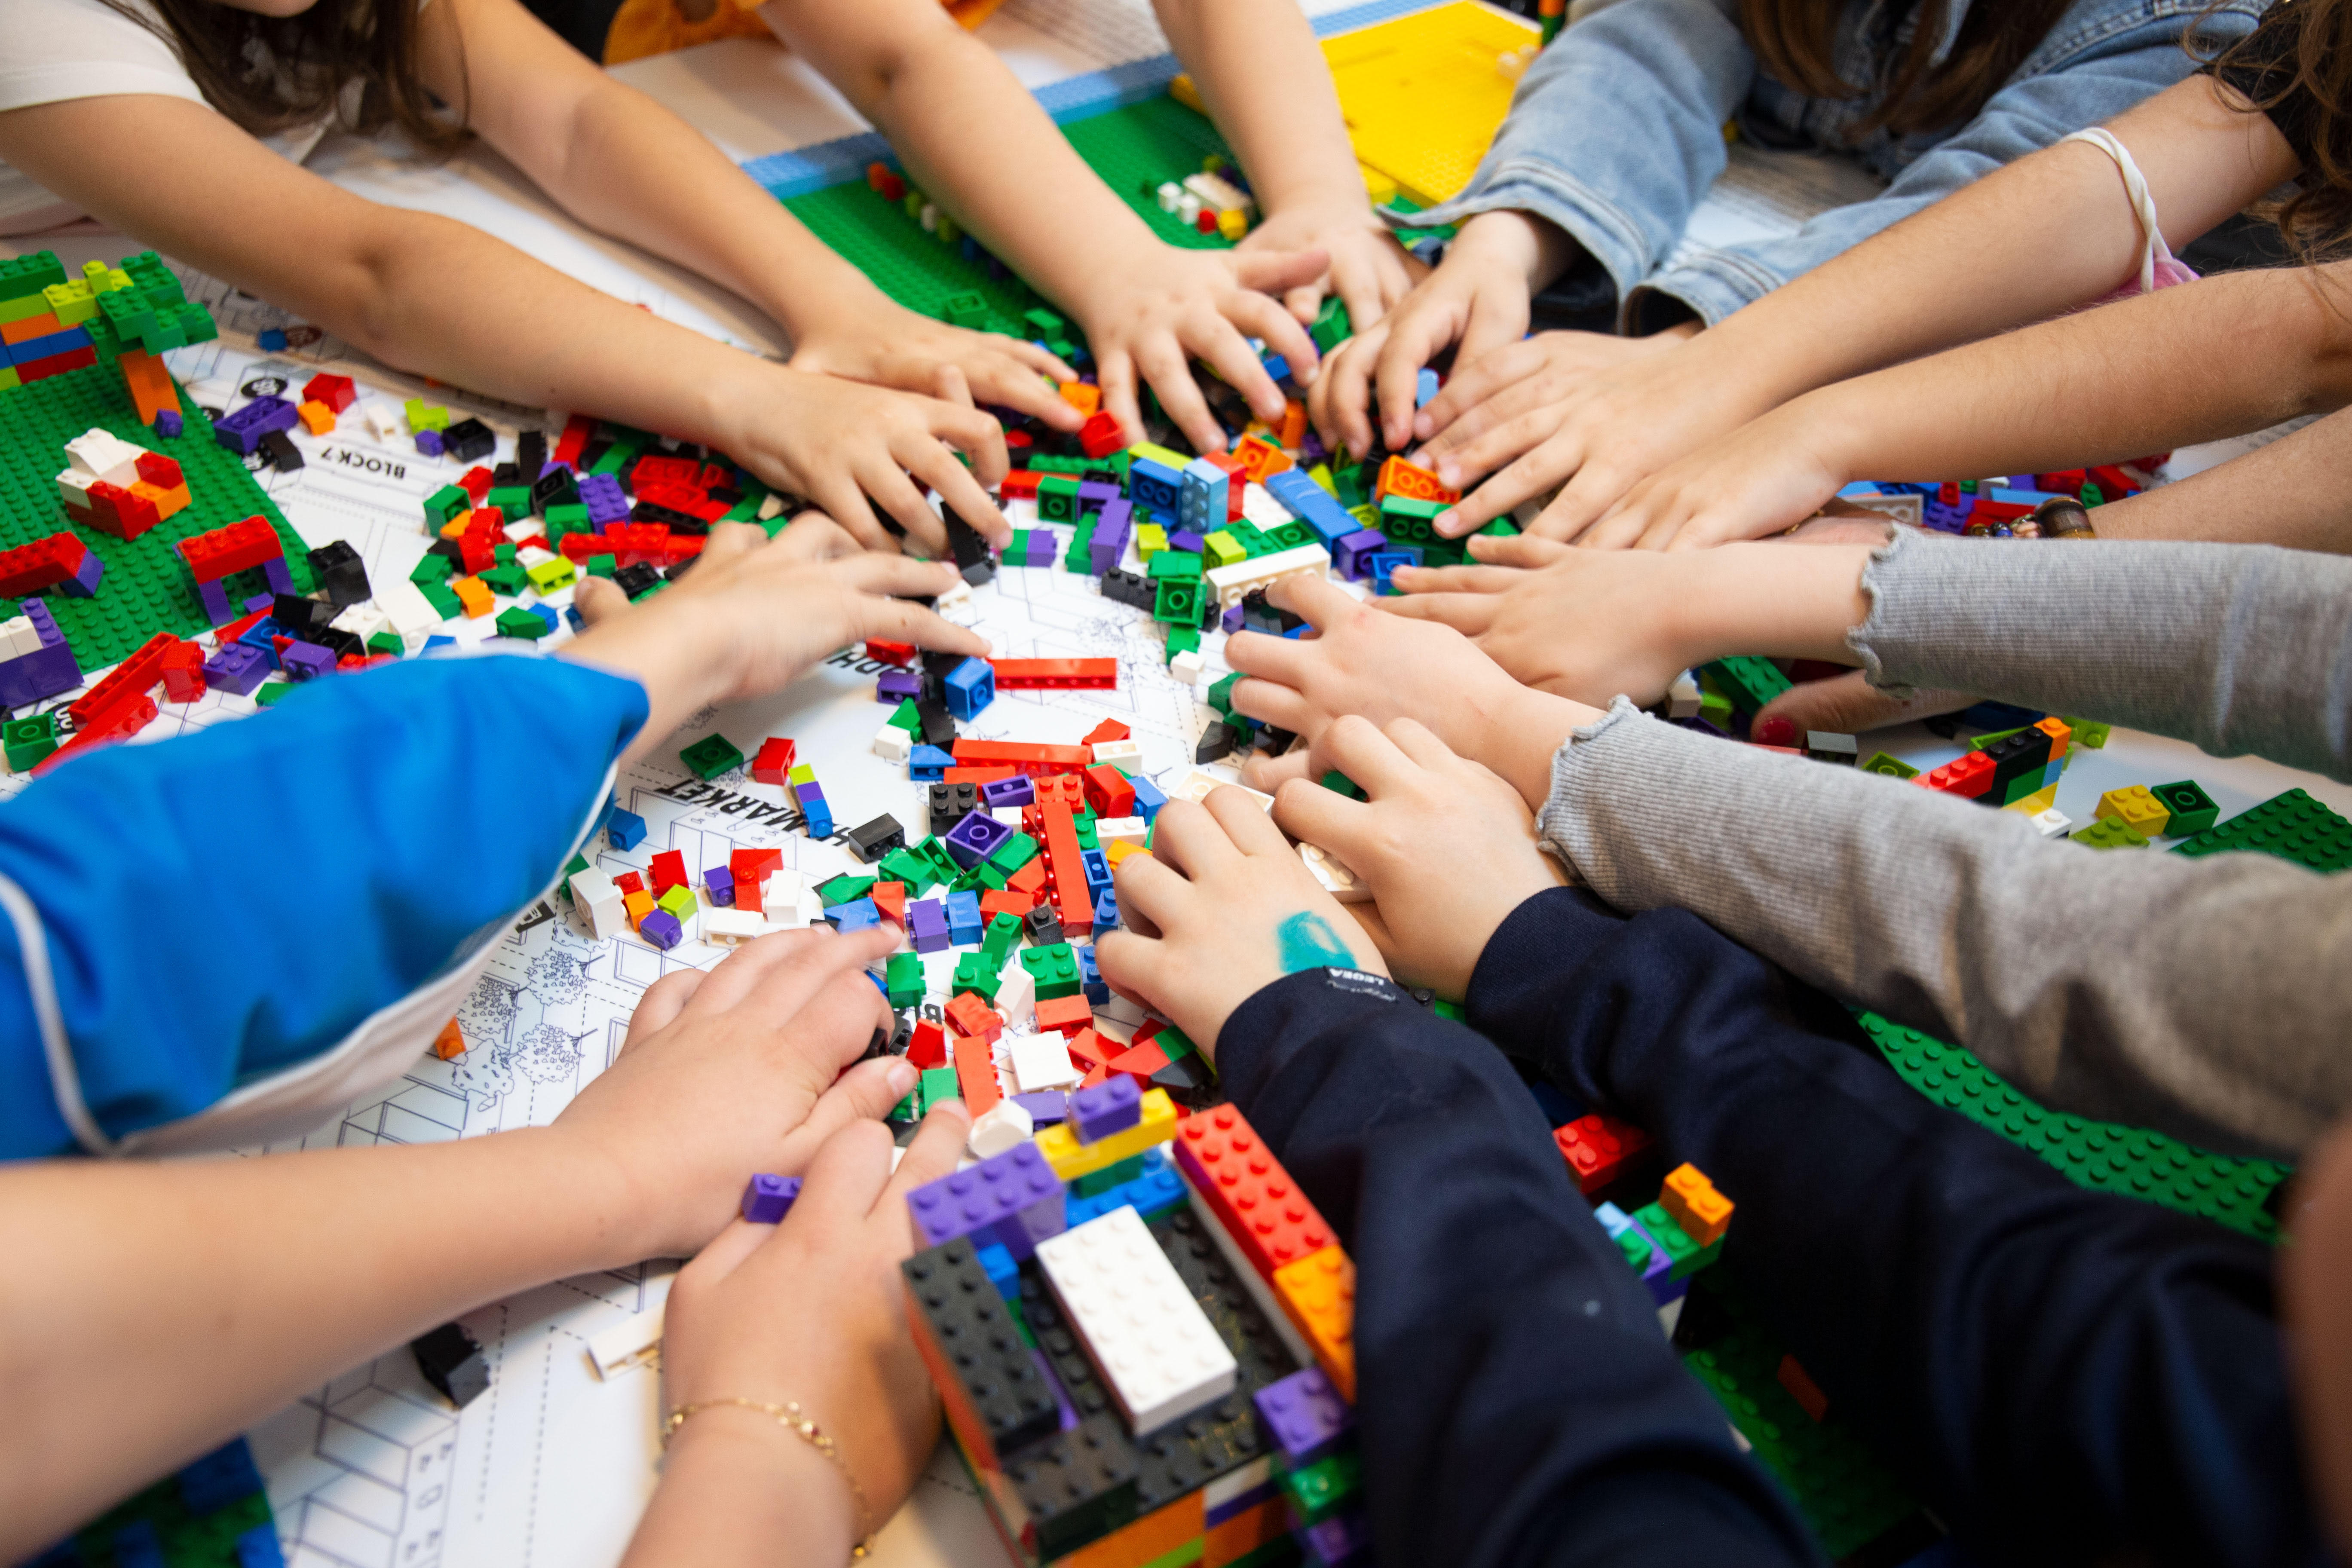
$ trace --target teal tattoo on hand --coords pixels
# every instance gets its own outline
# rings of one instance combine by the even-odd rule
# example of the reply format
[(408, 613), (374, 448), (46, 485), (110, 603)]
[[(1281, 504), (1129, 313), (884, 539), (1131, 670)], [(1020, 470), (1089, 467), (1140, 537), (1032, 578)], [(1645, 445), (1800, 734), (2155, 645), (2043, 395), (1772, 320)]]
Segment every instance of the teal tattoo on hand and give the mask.
[(1354, 968), (1357, 961), (1328, 921), (1313, 912), (1301, 912), (1287, 919), (1277, 929), (1280, 961), (1284, 973), (1293, 973), (1318, 967)]

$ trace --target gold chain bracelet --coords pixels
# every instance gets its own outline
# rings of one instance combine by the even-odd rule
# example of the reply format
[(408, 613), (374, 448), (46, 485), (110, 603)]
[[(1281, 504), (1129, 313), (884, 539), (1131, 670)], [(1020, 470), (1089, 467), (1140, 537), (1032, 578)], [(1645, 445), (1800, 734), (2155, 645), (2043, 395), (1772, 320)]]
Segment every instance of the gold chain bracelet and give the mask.
[(869, 1552), (872, 1542), (872, 1519), (866, 1497), (834, 1439), (803, 1413), (797, 1400), (777, 1405), (737, 1396), (692, 1403), (672, 1411), (664, 1422), (662, 1440), (665, 1450), (684, 1421), (697, 1413), (719, 1406), (740, 1406), (767, 1415), (810, 1445), (838, 1469), (851, 1491), (857, 1514), (860, 1539), (852, 1546), (852, 1560), (864, 1559)]

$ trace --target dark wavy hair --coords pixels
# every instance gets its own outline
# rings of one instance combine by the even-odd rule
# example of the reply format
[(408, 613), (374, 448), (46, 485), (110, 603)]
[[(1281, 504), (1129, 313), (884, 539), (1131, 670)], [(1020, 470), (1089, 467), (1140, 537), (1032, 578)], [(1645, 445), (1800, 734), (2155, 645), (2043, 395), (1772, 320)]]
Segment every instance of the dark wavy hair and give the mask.
[(173, 47), (208, 104), (248, 132), (261, 136), (341, 115), (341, 97), (349, 83), (363, 83), (354, 117), (341, 121), (341, 128), (366, 136), (395, 125), (423, 149), (445, 156), (464, 141), (463, 113), (452, 121), (421, 79), (419, 58), (420, 8), (411, 0), (323, 0), (293, 17), (270, 17), (207, 0), (152, 0), (152, 18), (121, 0), (105, 0), (110, 8), (154, 32)]
[(2255, 29), (2213, 56), (2210, 67), (2227, 80), (2248, 83), (2249, 111), (2268, 113), (2294, 100), (2287, 112), (2308, 140), (2310, 163), (2302, 172), (2296, 193), (2283, 202), (2262, 204), (2253, 211), (2271, 219), (2298, 259), (2310, 264), (2340, 257), (2352, 248), (2352, 0), (2288, 0), (2267, 12)]
[[(2057, 23), (2073, 0), (1979, 0), (1969, 5), (1953, 48), (1940, 68), (1934, 67), (1932, 57), (1948, 25), (1954, 0), (1919, 0), (1909, 41), (1884, 83), (1880, 104), (1855, 129), (1857, 136), (1883, 128), (1900, 135), (1939, 129), (1973, 116)], [(1836, 28), (1848, 0), (1739, 0), (1738, 19), (1744, 37), (1765, 67), (1783, 83), (1821, 99), (1853, 99), (1880, 84), (1848, 82), (1836, 70), (1833, 54)]]

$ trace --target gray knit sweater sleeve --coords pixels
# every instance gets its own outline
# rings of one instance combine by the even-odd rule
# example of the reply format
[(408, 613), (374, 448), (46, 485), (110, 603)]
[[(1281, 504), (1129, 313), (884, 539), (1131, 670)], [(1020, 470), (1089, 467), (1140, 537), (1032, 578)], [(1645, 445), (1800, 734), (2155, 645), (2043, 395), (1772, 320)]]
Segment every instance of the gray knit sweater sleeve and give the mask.
[[(1546, 841), (1601, 895), (1624, 910), (1678, 904), (1830, 992), (1966, 1045), (2029, 1095), (2059, 1109), (2163, 1130), (2220, 1152), (2292, 1157), (2352, 1102), (2352, 879), (2325, 878), (2266, 856), (2098, 851), (2040, 838), (2025, 818), (1906, 784), (1717, 741), (1647, 719), (1624, 700), (1559, 751), (1539, 826)], [(1906, 536), (1881, 555), (1865, 575), (1876, 603), (1853, 643), (1882, 683), (1960, 688), (2343, 773), (2352, 635), (2352, 562), (2241, 546), (1939, 543)]]

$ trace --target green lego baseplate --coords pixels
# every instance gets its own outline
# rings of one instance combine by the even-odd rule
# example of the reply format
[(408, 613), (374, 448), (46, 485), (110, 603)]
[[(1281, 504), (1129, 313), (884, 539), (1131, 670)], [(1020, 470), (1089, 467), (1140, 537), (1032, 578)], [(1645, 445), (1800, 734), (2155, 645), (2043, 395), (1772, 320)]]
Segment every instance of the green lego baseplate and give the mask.
[[(237, 456), (215, 443), (211, 419), (183, 395), (184, 435), (166, 440), (141, 424), (119, 369), (104, 360), (96, 365), (52, 376), (0, 395), (0, 550), (22, 545), (63, 530), (74, 532), (105, 565), (97, 594), (86, 599), (53, 593), (43, 597), (84, 671), (114, 664), (162, 630), (187, 636), (211, 628), (188, 570), (173, 547), (180, 540), (257, 515), (269, 521), (280, 540), (298, 593), (313, 587), (304, 545)], [(132, 541), (71, 525), (59, 498), (55, 475), (68, 466), (64, 445), (95, 426), (177, 461), (191, 495), (191, 505)], [(233, 598), (247, 580), (240, 574), (232, 588)]]
[(2171, 852), (2194, 857), (2226, 851), (2252, 851), (2270, 854), (2318, 872), (2328, 873), (2352, 869), (2352, 823), (2309, 795), (2306, 791), (2296, 787), (2176, 846)]

